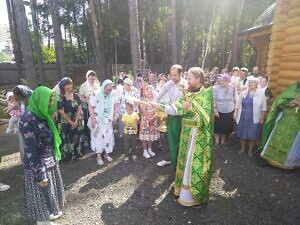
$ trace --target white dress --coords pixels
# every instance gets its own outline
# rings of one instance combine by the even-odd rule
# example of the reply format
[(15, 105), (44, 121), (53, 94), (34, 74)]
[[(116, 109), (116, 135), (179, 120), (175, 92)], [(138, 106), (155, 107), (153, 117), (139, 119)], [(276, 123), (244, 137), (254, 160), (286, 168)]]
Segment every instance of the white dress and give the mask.
[[(96, 128), (95, 129), (91, 129), (91, 150), (99, 154), (100, 153), (112, 153), (115, 144), (113, 128), (113, 121), (110, 119), (106, 118), (104, 122), (100, 124), (97, 124)], [(98, 102), (97, 97), (95, 92), (90, 96), (89, 100), (89, 104), (93, 107), (95, 108), (95, 114), (97, 114), (97, 110), (96, 112)], [(109, 104), (104, 104), (103, 107), (104, 107)]]

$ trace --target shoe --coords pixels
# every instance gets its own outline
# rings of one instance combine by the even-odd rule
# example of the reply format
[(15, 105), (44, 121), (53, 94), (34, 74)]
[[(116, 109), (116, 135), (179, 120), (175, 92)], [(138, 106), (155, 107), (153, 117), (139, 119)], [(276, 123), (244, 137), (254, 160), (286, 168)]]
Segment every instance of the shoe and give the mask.
[(145, 151), (144, 149), (143, 156), (143, 157), (147, 159), (151, 158), (151, 157), (146, 149)]
[(109, 162), (113, 161), (113, 157), (112, 159), (107, 153), (105, 156), (104, 154), (104, 159), (105, 159)]
[(240, 155), (242, 155), (245, 151), (246, 150), (241, 150), (237, 153)]
[(252, 152), (248, 152), (248, 156), (249, 158), (253, 158), (254, 154)]
[(37, 221), (37, 225), (57, 225), (59, 224), (49, 221)]
[(14, 134), (17, 134), (18, 133), (18, 129), (16, 127), (14, 130)]
[(134, 156), (133, 154), (132, 159), (134, 162), (137, 158), (137, 156), (135, 155)]
[(6, 134), (12, 133), (14, 130), (9, 128), (6, 129)]
[(129, 159), (129, 157), (124, 157), (124, 162), (127, 163), (128, 163)]
[(49, 218), (51, 221), (59, 219), (63, 214), (60, 210), (57, 215), (51, 214), (50, 214)]
[(2, 183), (0, 183), (0, 192), (2, 192), (6, 191), (10, 189), (10, 186)]
[(104, 165), (104, 163), (102, 159), (101, 158), (97, 159), (98, 166), (99, 165), (101, 166)]
[(159, 167), (164, 167), (171, 164), (171, 161), (161, 160), (163, 161), (158, 162), (157, 165)]
[(228, 147), (227, 143), (225, 143), (221, 145), (223, 147), (221, 148), (228, 149)]
[(214, 147), (214, 149), (218, 149), (219, 148), (219, 144), (215, 144)]
[(151, 157), (154, 157), (156, 154), (150, 149), (148, 149), (148, 153), (149, 153)]

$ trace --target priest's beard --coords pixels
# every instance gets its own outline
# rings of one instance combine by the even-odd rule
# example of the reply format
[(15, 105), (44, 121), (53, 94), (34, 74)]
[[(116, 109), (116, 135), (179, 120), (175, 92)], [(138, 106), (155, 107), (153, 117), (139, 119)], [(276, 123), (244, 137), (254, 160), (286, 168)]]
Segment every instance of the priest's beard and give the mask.
[(189, 84), (188, 89), (189, 92), (198, 92), (202, 85), (197, 83), (198, 84)]

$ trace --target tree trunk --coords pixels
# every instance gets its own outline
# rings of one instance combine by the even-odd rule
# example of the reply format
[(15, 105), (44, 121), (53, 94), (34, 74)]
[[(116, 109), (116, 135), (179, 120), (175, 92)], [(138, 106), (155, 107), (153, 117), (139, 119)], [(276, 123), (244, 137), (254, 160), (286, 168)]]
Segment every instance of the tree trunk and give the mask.
[(22, 59), (20, 43), (17, 33), (17, 29), (15, 17), (14, 13), (12, 9), (13, 9), (12, 5), (11, 0), (6, 0), (7, 5), (8, 17), (9, 24), (10, 28), (10, 33), (13, 47), (13, 51), (15, 58), (17, 72), (19, 76), (20, 81), (22, 79), (20, 78), (25, 78), (25, 77), (22, 70)]
[(178, 59), (177, 42), (177, 28), (176, 11), (176, 0), (172, 0), (170, 1), (171, 11), (171, 40), (172, 58), (172, 62), (173, 64), (177, 64), (178, 63)]
[(35, 88), (37, 85), (37, 77), (35, 69), (34, 61), (33, 56), (32, 44), (30, 38), (29, 31), (26, 14), (25, 9), (23, 2), (23, 1), (16, 0), (12, 0), (12, 4), (15, 14), (17, 29), (18, 37), (20, 37), (21, 49), (24, 62), (25, 72), (25, 77), (27, 81), (28, 86), (32, 87), (30, 88)]
[(133, 69), (135, 74), (139, 68), (140, 70), (141, 60), (140, 40), (138, 21), (138, 11), (137, 0), (128, 0), (129, 15), (130, 35), (131, 54)]
[(211, 35), (214, 22), (215, 18), (215, 12), (216, 10), (214, 6), (212, 10), (212, 15), (209, 27), (209, 29), (206, 43), (204, 55), (201, 67), (204, 68), (206, 59), (208, 52), (209, 47), (210, 45), (211, 39)]
[(108, 74), (107, 65), (107, 55), (106, 48), (108, 45), (105, 41), (105, 32), (103, 28), (104, 26), (104, 22), (105, 20), (102, 8), (101, 1), (95, 1), (95, 5), (96, 13), (98, 20), (98, 24), (100, 32), (100, 52), (101, 56), (102, 74), (103, 80), (107, 79), (111, 79), (110, 75)]
[[(79, 55), (80, 55), (79, 60), (81, 61), (83, 52), (82, 49), (81, 43), (81, 39), (79, 34), (78, 23), (77, 13), (76, 9), (76, 5), (74, 3), (73, 11), (73, 15), (74, 25), (75, 33), (77, 44)], [(83, 63), (83, 62), (79, 62), (82, 63)]]
[(103, 80), (104, 70), (105, 70), (104, 66), (106, 66), (102, 63), (104, 59), (103, 58), (103, 53), (101, 54), (102, 51), (101, 46), (100, 40), (101, 40), (100, 34), (101, 32), (99, 24), (97, 17), (97, 10), (96, 12), (97, 6), (94, 0), (88, 0), (89, 7), (90, 9), (90, 13), (92, 21), (93, 30), (95, 42), (95, 51), (96, 59), (98, 67), (98, 75), (99, 75), (101, 80)]
[(40, 84), (43, 84), (45, 82), (45, 78), (43, 66), (43, 60), (42, 51), (40, 43), (39, 29), (38, 24), (36, 13), (36, 0), (31, 0), (30, 2), (30, 6), (31, 10), (33, 27), (34, 35), (34, 41), (35, 49), (37, 56), (38, 66), (39, 76), (39, 80)]
[(47, 46), (49, 50), (51, 46), (51, 31), (49, 19), (49, 14), (47, 14), (47, 20), (46, 18), (48, 30), (47, 31), (48, 36), (47, 37)]
[(238, 35), (240, 25), (240, 21), (242, 13), (244, 6), (244, 0), (241, 0), (240, 3), (241, 4), (237, 4), (235, 12), (239, 12), (235, 14), (233, 26), (232, 37), (231, 55), (231, 63), (230, 63), (232, 67), (237, 65), (238, 61), (238, 47), (239, 43), (237, 33)]
[(54, 34), (54, 38), (56, 55), (56, 60), (58, 72), (58, 79), (63, 78), (61, 77), (66, 76), (67, 72), (65, 60), (63, 44), (61, 30), (61, 25), (59, 15), (59, 8), (57, 0), (51, 0), (49, 1), (50, 5), (50, 9), (53, 27)]
[(219, 33), (220, 37), (220, 47), (219, 52), (220, 50), (219, 54), (220, 58), (219, 63), (220, 61), (219, 66), (221, 71), (225, 66), (226, 62), (226, 45), (225, 47), (226, 43), (225, 32), (225, 27), (224, 25), (225, 21), (220, 21), (221, 25), (220, 23), (220, 29)]

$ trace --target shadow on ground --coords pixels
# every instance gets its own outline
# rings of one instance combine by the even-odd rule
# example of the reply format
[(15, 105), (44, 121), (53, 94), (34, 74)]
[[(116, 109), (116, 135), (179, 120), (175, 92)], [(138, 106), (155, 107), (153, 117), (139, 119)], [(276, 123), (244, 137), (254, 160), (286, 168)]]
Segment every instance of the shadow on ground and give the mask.
[[(88, 155), (83, 159), (67, 163), (62, 163), (61, 167), (68, 201), (64, 213), (64, 217), (57, 221), (59, 224), (72, 225), (81, 225), (104, 224), (108, 225), (121, 224), (139, 225), (144, 224), (166, 225), (171, 224), (181, 225), (186, 224), (231, 224), (235, 225), (245, 224), (274, 225), (278, 224), (293, 225), (300, 221), (300, 170), (285, 171), (271, 167), (258, 157), (250, 159), (245, 155), (238, 156), (238, 142), (232, 138), (229, 144), (229, 149), (219, 149), (214, 151), (214, 169), (211, 187), (211, 196), (209, 204), (200, 209), (186, 208), (177, 204), (170, 186), (173, 180), (174, 172), (171, 167), (159, 168), (155, 164), (167, 155), (166, 151), (162, 152), (158, 150), (156, 157), (149, 160), (142, 158), (140, 152), (138, 160), (127, 164), (123, 162), (122, 153), (122, 144), (120, 140), (113, 155), (114, 159), (113, 163), (107, 163), (102, 167), (98, 167), (95, 162), (95, 155)], [(6, 161), (0, 166), (0, 180), (4, 181), (12, 186), (11, 190), (0, 194), (0, 224), (11, 225), (28, 225), (33, 223), (24, 219), (23, 214), (22, 168), (16, 161), (19, 154), (15, 153), (12, 157), (7, 157), (5, 152)], [(5, 145), (5, 151), (13, 146), (13, 152), (17, 152), (16, 142), (11, 139), (1, 136), (0, 143), (5, 139), (5, 144), (0, 146), (0, 155)]]

